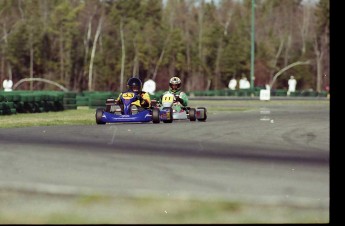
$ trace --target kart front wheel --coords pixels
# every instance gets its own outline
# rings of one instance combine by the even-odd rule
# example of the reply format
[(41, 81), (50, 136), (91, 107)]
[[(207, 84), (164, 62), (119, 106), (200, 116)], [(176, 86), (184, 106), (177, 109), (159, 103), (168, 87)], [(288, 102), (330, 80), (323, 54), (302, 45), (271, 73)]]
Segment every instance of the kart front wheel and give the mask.
[(190, 121), (196, 121), (196, 112), (195, 108), (190, 108), (189, 111), (189, 117)]
[(163, 108), (163, 110), (166, 110), (168, 115), (169, 115), (170, 119), (164, 120), (162, 121), (165, 123), (172, 123), (173, 121), (173, 109), (170, 107), (165, 107), (167, 108)]
[(103, 108), (98, 108), (97, 107), (95, 116), (96, 118), (96, 123), (99, 124), (104, 124), (106, 123), (102, 121), (102, 118), (104, 110)]
[(160, 110), (158, 108), (154, 108), (152, 111), (152, 119), (153, 123), (160, 123)]
[(197, 109), (204, 114), (199, 113), (202, 115), (204, 116), (200, 118), (198, 118), (198, 121), (206, 121), (207, 117), (207, 109), (204, 107), (198, 107)]

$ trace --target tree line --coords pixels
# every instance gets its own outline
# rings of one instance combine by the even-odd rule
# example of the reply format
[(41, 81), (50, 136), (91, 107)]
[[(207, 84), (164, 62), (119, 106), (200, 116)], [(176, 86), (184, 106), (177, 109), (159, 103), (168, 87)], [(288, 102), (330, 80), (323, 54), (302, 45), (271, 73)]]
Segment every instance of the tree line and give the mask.
[[(25, 78), (43, 78), (59, 83), (70, 90), (79, 91), (96, 91), (123, 90), (128, 77), (138, 76), (144, 81), (150, 78), (156, 81), (158, 90), (166, 89), (170, 77), (178, 76), (182, 79), (184, 91), (226, 89), (231, 76), (240, 79), (243, 75), (250, 79), (251, 67), (251, 25), (252, 7), (255, 7), (255, 58), (254, 85), (261, 88), (272, 82), (274, 75), (282, 69), (296, 62), (308, 61), (309, 64), (292, 67), (281, 74), (274, 84), (274, 89), (286, 88), (288, 79), (292, 74), (298, 81), (297, 88), (321, 91), (329, 84), (329, 0), (310, 1), (292, 0), (173, 0), (0, 0), (0, 80), (9, 78), (16, 82)], [(20, 85), (20, 89), (53, 89), (48, 83), (31, 83)]]

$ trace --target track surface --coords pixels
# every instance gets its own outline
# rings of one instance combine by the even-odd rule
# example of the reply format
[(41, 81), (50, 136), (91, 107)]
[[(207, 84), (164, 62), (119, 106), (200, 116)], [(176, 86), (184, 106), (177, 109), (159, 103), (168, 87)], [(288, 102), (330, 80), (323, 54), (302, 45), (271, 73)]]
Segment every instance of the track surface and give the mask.
[(314, 103), (272, 104), (258, 101), (250, 106), (245, 103), (228, 102), (227, 107), (232, 109), (249, 108), (244, 111), (235, 111), (209, 110), (217, 106), (222, 106), (222, 102), (216, 102), (215, 106), (208, 106), (208, 118), (206, 122), (175, 121), (170, 124), (161, 123), (157, 124), (148, 123), (142, 124), (115, 124), (84, 126), (67, 126), (0, 129), (0, 189), (21, 189), (57, 193), (89, 193), (123, 195), (151, 195), (163, 197), (177, 196), (182, 197), (227, 199), (248, 202), (278, 203), (308, 205), (329, 208), (329, 157), (330, 151), (329, 102)]

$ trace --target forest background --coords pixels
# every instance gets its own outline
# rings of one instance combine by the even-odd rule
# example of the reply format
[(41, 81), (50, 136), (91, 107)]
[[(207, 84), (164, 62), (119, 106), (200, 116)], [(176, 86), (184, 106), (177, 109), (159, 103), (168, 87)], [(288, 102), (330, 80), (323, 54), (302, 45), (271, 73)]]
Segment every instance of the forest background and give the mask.
[[(275, 74), (284, 68), (296, 62), (309, 62), (291, 68), (282, 73), (271, 88), (276, 89), (286, 89), (289, 76), (293, 74), (297, 81), (297, 90), (311, 89), (319, 92), (329, 88), (330, 73), (329, 38), (329, 0), (308, 1), (296, 0), (218, 0), (214, 1), (194, 0), (0, 0), (0, 81), (11, 78), (14, 84), (24, 78), (42, 78), (56, 82), (73, 91), (119, 91), (125, 88), (127, 79), (133, 75), (138, 76), (144, 81), (150, 78), (156, 81), (158, 90), (167, 90), (170, 76), (179, 76), (183, 82), (183, 91), (200, 90), (213, 90), (226, 89), (229, 81), (232, 76), (239, 80), (244, 74), (250, 81), (251, 67), (252, 2), (255, 2), (255, 40), (254, 87), (263, 87), (271, 83)], [(27, 90), (53, 90), (57, 88), (49, 84), (40, 82), (22, 83), (18, 89)]]

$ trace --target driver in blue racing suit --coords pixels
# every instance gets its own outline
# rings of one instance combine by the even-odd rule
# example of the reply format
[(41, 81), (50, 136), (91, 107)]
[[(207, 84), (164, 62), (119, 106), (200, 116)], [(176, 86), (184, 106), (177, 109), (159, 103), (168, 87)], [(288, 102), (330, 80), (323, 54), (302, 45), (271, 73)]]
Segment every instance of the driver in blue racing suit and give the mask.
[(151, 107), (151, 102), (149, 94), (143, 91), (142, 90), (142, 83), (140, 79), (139, 78), (131, 77), (127, 82), (127, 91), (120, 93), (117, 99), (115, 100), (117, 104), (119, 104), (123, 112), (123, 104), (121, 100), (121, 96), (126, 92), (132, 92), (136, 94), (137, 100), (133, 102), (132, 101), (132, 105), (136, 105), (138, 109), (138, 111), (142, 111)]

